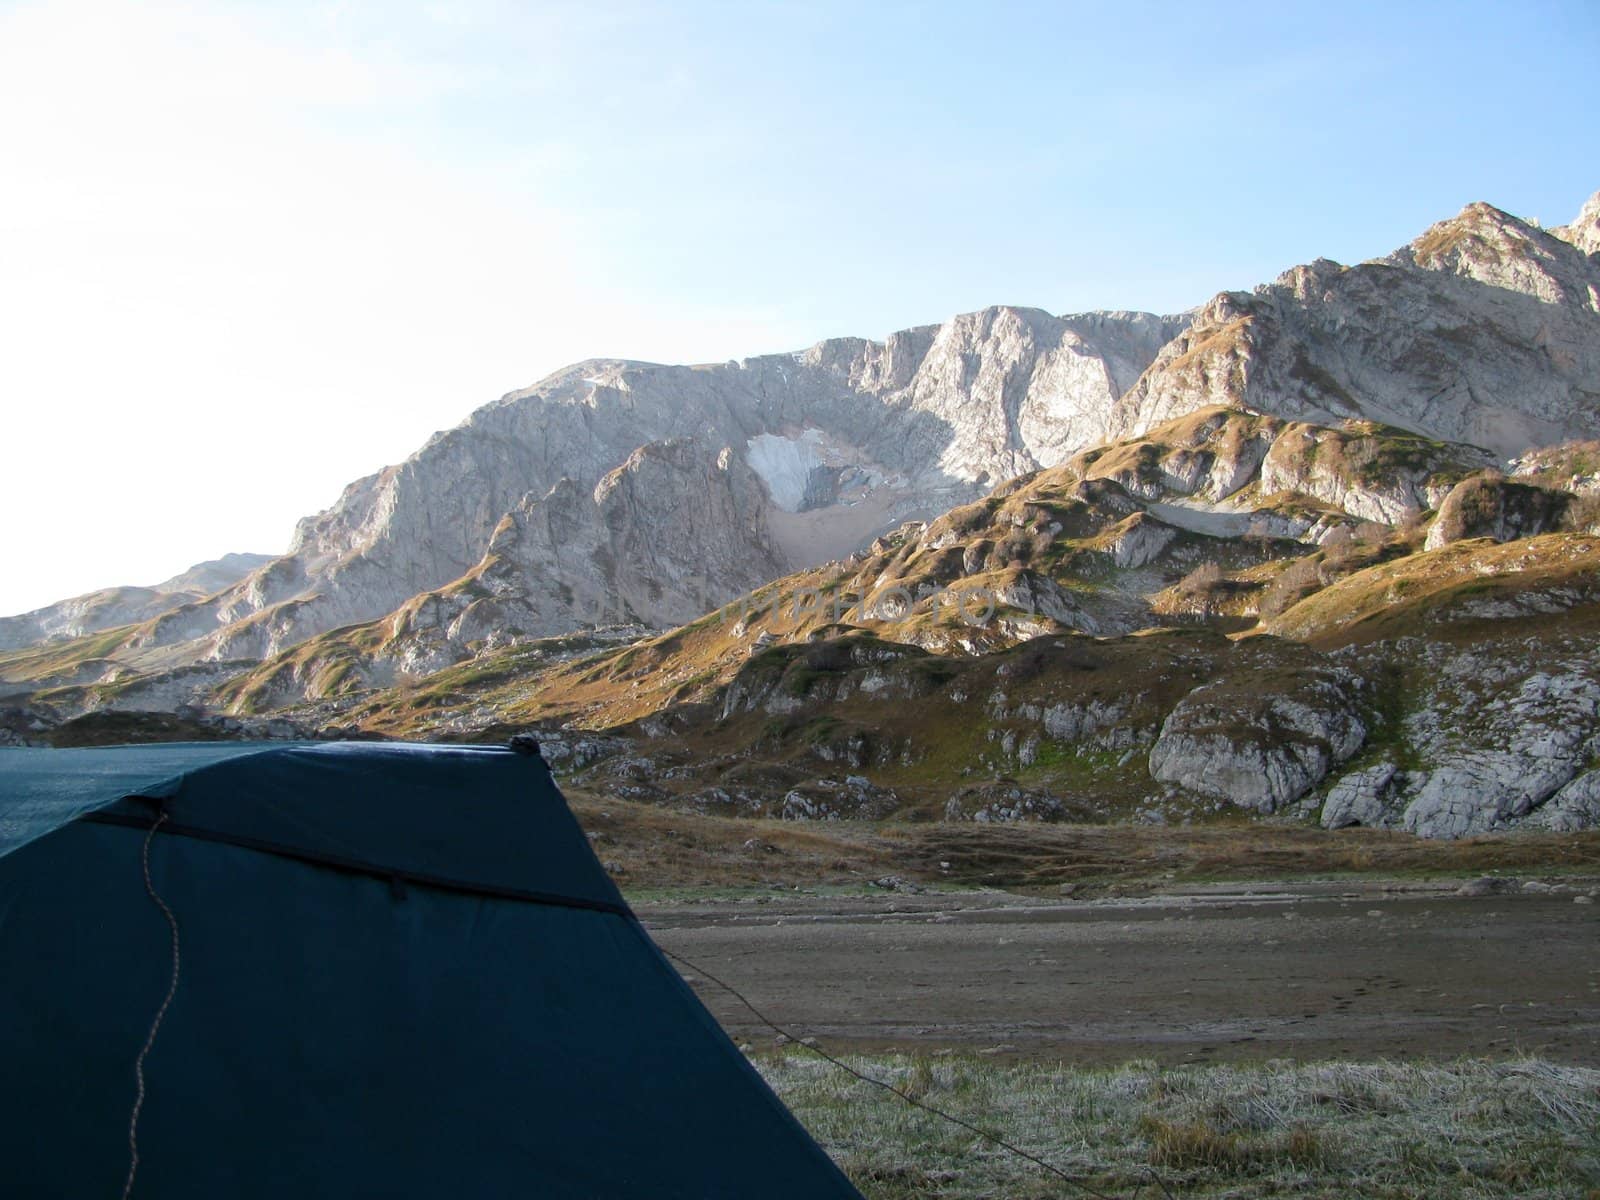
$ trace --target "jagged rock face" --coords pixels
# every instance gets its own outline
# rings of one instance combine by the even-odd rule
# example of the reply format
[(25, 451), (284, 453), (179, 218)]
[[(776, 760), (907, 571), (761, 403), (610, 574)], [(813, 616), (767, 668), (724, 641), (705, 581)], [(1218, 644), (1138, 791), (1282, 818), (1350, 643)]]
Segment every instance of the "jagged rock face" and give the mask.
[(1596, 192), (1585, 204), (1576, 219), (1569, 225), (1553, 229), (1551, 233), (1572, 244), (1585, 253), (1592, 255), (1600, 254), (1600, 192)]
[[(462, 577), (412, 598), (387, 618), (356, 629), (366, 647), (358, 665), (337, 677), (340, 685), (388, 686), (402, 674), (431, 672), (502, 646), (550, 638), (581, 628), (632, 629), (632, 636), (686, 622), (782, 573), (766, 522), (768, 502), (756, 475), (726, 448), (706, 449), (686, 437), (640, 447), (587, 493), (565, 478), (542, 496), (528, 495), (499, 522), (480, 561)], [(281, 671), (269, 698), (281, 704), (298, 690), (317, 699), (327, 663), (347, 656), (348, 640)], [(242, 644), (266, 654), (282, 634), (258, 620), (230, 627), (216, 643), (236, 654)]]
[(630, 624), (662, 628), (683, 623), (761, 584), (782, 572), (766, 526), (766, 498), (753, 472), (727, 449), (708, 451), (685, 437), (640, 447), (586, 495), (566, 479), (539, 498), (528, 496), (500, 522), (480, 563), (462, 579), (407, 606), (394, 618), (392, 639), (404, 646), (401, 656), (404, 670), (428, 670), (459, 660), (488, 638), (512, 641), (548, 637), (585, 626)]
[(1428, 838), (1457, 838), (1521, 827), (1572, 830), (1600, 825), (1600, 775), (1591, 768), (1600, 747), (1600, 673), (1585, 640), (1549, 645), (1502, 643), (1494, 647), (1465, 648), (1405, 639), (1382, 649), (1383, 659), (1409, 661), (1422, 686), (1395, 733), (1406, 748), (1403, 765), (1387, 750), (1377, 760), (1333, 780), (1320, 804), (1320, 821), (1326, 829), (1355, 825), (1404, 829)]
[(957, 478), (993, 483), (1036, 468), (1057, 464), (1079, 449), (1106, 440), (1111, 432), (1109, 403), (1130, 387), (1164, 344), (1188, 323), (1186, 318), (1161, 318), (1147, 314), (1119, 313), (1053, 318), (1036, 310), (996, 308), (956, 318), (938, 329), (918, 370), (893, 400), (933, 416), (954, 433), (938, 457), (940, 467)]
[[(805, 352), (702, 367), (677, 367), (619, 361), (584, 362), (478, 411), (459, 427), (437, 435), (411, 459), (351, 484), (332, 509), (301, 522), (288, 556), (258, 571), (214, 601), (189, 606), (150, 628), (142, 643), (153, 648), (197, 640), (196, 656), (224, 659), (244, 652), (267, 654), (327, 629), (377, 618), (474, 570), (505, 515), (568, 479), (580, 495), (594, 488), (642, 446), (688, 437), (767, 471), (768, 505), (806, 518), (773, 528), (773, 549), (783, 570), (807, 566), (840, 554), (907, 517), (931, 516), (980, 493), (986, 483), (1060, 459), (1104, 436), (1112, 404), (1186, 319), (1119, 313), (1059, 318), (1034, 310), (996, 308), (894, 335), (882, 344), (850, 338), (823, 342)], [(797, 455), (814, 454), (794, 496), (788, 494)], [(672, 573), (692, 573), (697, 562), (673, 561)]]
[(1445, 498), (1426, 538), (1426, 549), (1435, 549), (1467, 538), (1488, 537), (1501, 542), (1532, 536), (1558, 528), (1571, 500), (1567, 495), (1536, 486), (1512, 482), (1496, 474), (1476, 475), (1456, 485)]
[(1539, 445), (1592, 435), (1600, 406), (1600, 259), (1592, 258), (1593, 200), (1584, 217), (1565, 231), (1546, 232), (1487, 205), (1475, 204), (1387, 258), (1348, 268), (1324, 259), (1296, 269), (1252, 293), (1222, 293), (1202, 309), (1189, 329), (1164, 348), (1144, 377), (1119, 402), (1118, 432), (1135, 432), (1207, 406), (1223, 404), (1326, 425), (1351, 417), (1371, 419), (1447, 441), (1479, 445), (1505, 457)]

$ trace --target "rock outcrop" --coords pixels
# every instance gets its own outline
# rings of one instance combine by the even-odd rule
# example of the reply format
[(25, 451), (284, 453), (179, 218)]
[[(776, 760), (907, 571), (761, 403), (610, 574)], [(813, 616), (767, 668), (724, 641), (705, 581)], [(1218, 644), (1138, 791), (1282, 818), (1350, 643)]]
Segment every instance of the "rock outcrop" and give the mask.
[(1552, 229), (1551, 234), (1570, 243), (1583, 252), (1590, 255), (1600, 254), (1600, 192), (1596, 192), (1583, 206), (1578, 216), (1570, 224)]
[(981, 824), (1004, 822), (1056, 822), (1083, 816), (1081, 810), (1075, 812), (1060, 798), (1047, 791), (1023, 787), (1013, 782), (998, 781), (990, 783), (973, 785), (960, 789), (947, 800), (944, 817), (948, 821), (969, 821)]
[(1437, 506), (1456, 480), (1482, 462), (1463, 447), (1438, 443), (1370, 422), (1346, 421), (1333, 428), (1295, 422), (1274, 439), (1261, 464), (1260, 487), (1264, 494), (1288, 492), (1315, 498), (1364, 520), (1394, 525)]
[(1300, 798), (1361, 747), (1368, 731), (1360, 715), (1361, 680), (1346, 671), (1324, 669), (1274, 679), (1268, 688), (1259, 680), (1230, 680), (1198, 688), (1177, 705), (1166, 719), (1148, 759), (1151, 777), (1264, 813), (1271, 813)]
[(1199, 310), (1192, 325), (1163, 349), (1142, 379), (1119, 400), (1116, 432), (1133, 432), (1202, 408), (1223, 404), (1329, 426), (1351, 417), (1376, 421), (1439, 440), (1484, 447), (1501, 456), (1592, 434), (1600, 395), (1600, 261), (1592, 257), (1594, 200), (1567, 230), (1547, 232), (1487, 204), (1473, 204), (1388, 257), (1348, 267), (1324, 259), (1295, 269), (1251, 293), (1225, 292)]
[(1376, 765), (1348, 773), (1330, 788), (1321, 809), (1320, 822), (1324, 828), (1335, 829), (1357, 826), (1379, 827), (1391, 823), (1393, 808), (1394, 785), (1400, 772), (1394, 763), (1383, 762)]
[(1600, 825), (1600, 779), (1592, 765), (1600, 751), (1600, 669), (1584, 646), (1559, 641), (1547, 646), (1503, 642), (1494, 647), (1466, 648), (1406, 639), (1382, 650), (1389, 663), (1406, 660), (1417, 687), (1387, 739), (1404, 749), (1404, 764), (1388, 753), (1333, 780), (1320, 804), (1320, 822), (1328, 829), (1352, 825), (1404, 829), (1428, 838), (1457, 838), (1521, 827), (1570, 830)]
[(1425, 547), (1429, 550), (1470, 538), (1487, 537), (1501, 542), (1530, 537), (1559, 528), (1570, 504), (1569, 495), (1538, 486), (1510, 481), (1496, 472), (1476, 475), (1457, 484), (1444, 498), (1426, 539)]

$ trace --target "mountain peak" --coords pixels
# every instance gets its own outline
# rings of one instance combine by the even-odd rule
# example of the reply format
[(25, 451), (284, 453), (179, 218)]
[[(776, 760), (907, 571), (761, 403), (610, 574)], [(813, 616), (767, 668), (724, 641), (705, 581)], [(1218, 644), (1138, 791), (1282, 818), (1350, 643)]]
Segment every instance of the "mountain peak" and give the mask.
[(1600, 191), (1596, 191), (1584, 204), (1576, 217), (1570, 224), (1551, 230), (1552, 234), (1570, 243), (1586, 254), (1600, 253)]

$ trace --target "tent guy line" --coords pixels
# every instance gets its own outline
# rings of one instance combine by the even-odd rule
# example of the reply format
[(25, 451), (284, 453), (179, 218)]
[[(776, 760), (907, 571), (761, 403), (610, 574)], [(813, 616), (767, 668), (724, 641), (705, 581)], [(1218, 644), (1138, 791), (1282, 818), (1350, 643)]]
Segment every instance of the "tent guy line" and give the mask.
[[(791, 1043), (799, 1046), (859, 1080), (888, 1092), (907, 1104), (970, 1132), (993, 1145), (1027, 1161), (1096, 1200), (1115, 1200), (1110, 1196), (1097, 1190), (1042, 1158), (1003, 1139), (994, 1133), (916, 1098), (892, 1084), (861, 1072), (825, 1050), (812, 1038), (806, 1038), (776, 1023), (752, 1003), (742, 992), (699, 965), (664, 947), (657, 947), (666, 958), (699, 975), (731, 995), (764, 1025)], [(1162, 1182), (1152, 1174), (1153, 1181), (1167, 1196), (1172, 1195)]]

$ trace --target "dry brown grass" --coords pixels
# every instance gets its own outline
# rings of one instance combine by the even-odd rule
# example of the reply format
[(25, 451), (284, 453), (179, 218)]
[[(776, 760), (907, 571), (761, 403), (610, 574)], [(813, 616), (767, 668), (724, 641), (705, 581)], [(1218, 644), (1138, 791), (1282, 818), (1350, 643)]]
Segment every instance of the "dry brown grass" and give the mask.
[[(1498, 545), (1483, 539), (1453, 543), (1438, 550), (1380, 564), (1345, 577), (1292, 606), (1268, 626), (1270, 632), (1325, 648), (1353, 642), (1412, 635), (1431, 624), (1435, 633), (1462, 602), (1498, 598), (1511, 600), (1539, 589), (1560, 589), (1592, 604), (1600, 579), (1600, 541), (1578, 534), (1549, 534)], [(1565, 621), (1573, 614), (1558, 614), (1555, 619)]]
[(1355, 828), (1340, 831), (1247, 824), (1193, 828), (1100, 825), (1038, 826), (846, 821), (810, 823), (708, 816), (593, 796), (572, 788), (571, 805), (617, 882), (630, 891), (658, 889), (720, 889), (862, 886), (890, 872), (925, 882), (1051, 892), (1064, 882), (1078, 884), (1085, 894), (1151, 892), (1177, 884), (1219, 881), (1283, 881), (1346, 877), (1389, 878), (1466, 877), (1496, 872), (1600, 872), (1600, 831), (1572, 834), (1525, 833), (1446, 842), (1421, 839), (1401, 832)]
[(891, 848), (869, 823), (815, 824), (709, 816), (592, 796), (578, 789), (568, 789), (568, 798), (596, 853), (620, 886), (634, 893), (659, 889), (709, 890), (859, 884), (887, 873), (893, 868)]
[(1600, 830), (1579, 834), (1526, 834), (1443, 841), (1420, 839), (1402, 832), (1354, 828), (1340, 831), (1245, 824), (1240, 825), (1184, 829), (1136, 826), (963, 827), (939, 826), (894, 830), (905, 843), (905, 866), (935, 876), (940, 861), (952, 864), (944, 878), (1016, 888), (1048, 888), (1066, 881), (1115, 890), (1142, 890), (1173, 883), (1219, 880), (1285, 880), (1346, 876), (1390, 877), (1479, 875), (1496, 870), (1600, 870)]
[(1181, 1171), (1204, 1171), (1236, 1174), (1274, 1164), (1303, 1168), (1315, 1168), (1325, 1165), (1329, 1155), (1324, 1140), (1317, 1131), (1302, 1125), (1284, 1131), (1269, 1140), (1247, 1138), (1237, 1131), (1220, 1131), (1207, 1121), (1171, 1122), (1147, 1114), (1139, 1123), (1139, 1130), (1149, 1141), (1149, 1161), (1153, 1166)]

